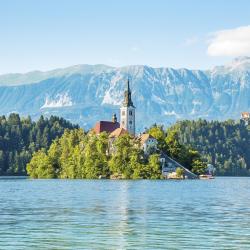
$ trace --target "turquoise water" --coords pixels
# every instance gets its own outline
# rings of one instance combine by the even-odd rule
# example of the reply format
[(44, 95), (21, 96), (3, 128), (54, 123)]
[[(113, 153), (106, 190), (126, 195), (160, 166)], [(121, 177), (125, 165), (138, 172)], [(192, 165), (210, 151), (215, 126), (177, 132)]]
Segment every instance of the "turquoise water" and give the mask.
[(250, 249), (250, 178), (218, 178), (211, 180), (163, 181), (121, 181), (99, 180), (95, 181), (79, 180), (45, 180), (11, 179), (0, 179), (0, 249), (134, 249)]

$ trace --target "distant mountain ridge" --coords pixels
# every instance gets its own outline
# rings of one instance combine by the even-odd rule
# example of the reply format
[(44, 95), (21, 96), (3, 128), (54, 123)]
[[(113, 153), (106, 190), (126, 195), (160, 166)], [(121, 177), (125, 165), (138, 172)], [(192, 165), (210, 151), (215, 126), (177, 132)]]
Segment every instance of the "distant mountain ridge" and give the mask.
[(58, 69), (46, 72), (36, 71), (23, 74), (9, 74), (0, 76), (0, 114), (7, 114), (15, 112), (37, 118), (40, 114), (51, 115), (58, 115), (77, 123), (84, 127), (89, 128), (93, 126), (96, 120), (109, 120), (114, 112), (119, 113), (119, 106), (123, 99), (124, 86), (128, 75), (132, 82), (132, 96), (136, 109), (137, 130), (141, 130), (156, 122), (167, 125), (179, 119), (194, 119), (201, 118), (221, 120), (231, 118), (239, 118), (240, 112), (245, 111), (250, 111), (250, 57), (239, 57), (228, 64), (204, 71), (200, 70), (177, 69), (169, 68), (153, 68), (148, 66), (138, 65), (117, 68), (104, 65), (78, 65), (62, 69)]
[(16, 86), (25, 84), (36, 83), (49, 78), (59, 77), (66, 76), (79, 73), (83, 74), (90, 73), (97, 73), (102, 71), (103, 70), (107, 70), (112, 68), (112, 67), (104, 65), (90, 65), (84, 64), (86, 65), (75, 65), (70, 67), (64, 68), (59, 68), (54, 70), (46, 71), (33, 71), (26, 73), (12, 73), (8, 74), (0, 75), (0, 86)]

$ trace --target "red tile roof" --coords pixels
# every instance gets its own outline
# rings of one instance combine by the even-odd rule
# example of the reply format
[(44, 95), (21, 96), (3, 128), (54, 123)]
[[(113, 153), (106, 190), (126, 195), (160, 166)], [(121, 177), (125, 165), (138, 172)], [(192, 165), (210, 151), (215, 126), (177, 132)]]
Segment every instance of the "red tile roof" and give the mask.
[(112, 133), (115, 129), (119, 128), (120, 126), (119, 122), (105, 121), (101, 121), (97, 122), (94, 128), (93, 127), (93, 131), (97, 134), (100, 134), (102, 132)]
[(112, 138), (116, 138), (120, 136), (128, 133), (127, 130), (126, 130), (123, 128), (118, 128), (112, 132), (109, 137)]

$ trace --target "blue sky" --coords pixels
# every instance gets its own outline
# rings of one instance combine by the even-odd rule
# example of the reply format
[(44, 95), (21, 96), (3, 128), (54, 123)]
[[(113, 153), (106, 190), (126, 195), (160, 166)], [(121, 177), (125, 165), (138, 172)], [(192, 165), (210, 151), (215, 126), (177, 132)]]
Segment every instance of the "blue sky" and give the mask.
[(144, 64), (156, 67), (172, 67), (179, 68), (184, 67), (194, 69), (207, 69), (228, 62), (234, 57), (244, 55), (250, 55), (249, 41), (250, 19), (250, 1), (246, 0), (203, 0), (128, 0), (124, 1), (114, 0), (44, 0), (40, 1), (28, 0), (1, 0), (0, 8), (0, 74), (12, 72), (25, 72), (33, 70), (46, 70), (78, 64), (106, 64), (114, 66), (120, 66), (132, 64)]

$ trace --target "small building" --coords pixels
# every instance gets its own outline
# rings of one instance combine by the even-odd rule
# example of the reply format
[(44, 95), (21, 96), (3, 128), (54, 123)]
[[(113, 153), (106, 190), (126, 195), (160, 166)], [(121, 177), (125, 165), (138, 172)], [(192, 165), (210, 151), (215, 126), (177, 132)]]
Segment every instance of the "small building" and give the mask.
[(212, 175), (214, 175), (216, 171), (216, 169), (212, 164), (208, 164), (207, 167), (207, 174)]
[(243, 122), (246, 126), (250, 124), (250, 113), (248, 112), (242, 112), (241, 115), (241, 122)]
[(157, 146), (158, 142), (156, 138), (155, 139), (152, 135), (145, 133), (142, 134), (138, 136), (140, 137), (138, 138), (140, 142), (141, 147), (143, 150), (145, 155), (147, 155), (151, 153), (151, 152), (155, 152), (157, 150)]

